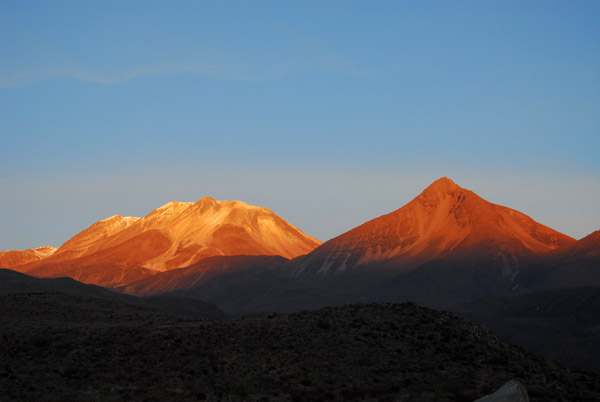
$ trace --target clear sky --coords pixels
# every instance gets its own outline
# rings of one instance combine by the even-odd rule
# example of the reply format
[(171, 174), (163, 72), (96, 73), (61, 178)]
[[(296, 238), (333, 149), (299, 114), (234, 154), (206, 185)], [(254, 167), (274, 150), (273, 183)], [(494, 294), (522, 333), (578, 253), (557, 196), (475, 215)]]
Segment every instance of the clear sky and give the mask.
[(576, 239), (600, 228), (600, 1), (295, 1), (175, 1), (0, 1), (0, 250), (59, 245), (91, 223), (115, 214), (141, 216), (170, 200), (195, 201), (208, 195), (218, 199), (236, 199), (267, 207), (309, 234), (325, 241), (363, 222), (402, 206), (438, 177), (447, 176), (491, 201), (515, 208)]

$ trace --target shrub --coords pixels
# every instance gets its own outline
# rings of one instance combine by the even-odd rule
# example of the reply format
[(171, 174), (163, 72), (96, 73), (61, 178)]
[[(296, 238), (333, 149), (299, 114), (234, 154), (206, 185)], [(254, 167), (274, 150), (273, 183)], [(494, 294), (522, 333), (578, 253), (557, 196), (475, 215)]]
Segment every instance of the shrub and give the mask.
[(328, 330), (329, 329), (333, 326), (332, 325), (329, 319), (325, 318), (319, 318), (316, 323), (316, 326), (320, 329)]

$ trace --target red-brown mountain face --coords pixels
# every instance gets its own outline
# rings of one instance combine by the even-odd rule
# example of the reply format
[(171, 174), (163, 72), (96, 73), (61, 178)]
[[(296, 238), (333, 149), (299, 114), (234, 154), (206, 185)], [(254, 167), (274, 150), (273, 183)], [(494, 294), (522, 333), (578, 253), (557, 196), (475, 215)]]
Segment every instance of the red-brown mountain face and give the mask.
[(196, 203), (171, 202), (151, 212), (145, 218), (114, 216), (96, 223), (72, 238), (56, 251), (54, 255), (44, 260), (13, 268), (19, 271), (42, 277), (69, 276), (85, 282), (113, 286), (129, 283), (146, 277), (154, 272), (188, 266), (210, 256), (251, 255), (277, 255), (287, 258), (293, 258), (310, 252), (321, 243), (288, 223), (266, 208), (252, 206), (239, 201), (218, 201), (207, 196)]
[(57, 249), (49, 246), (39, 247), (39, 248), (23, 250), (23, 251), (18, 250), (6, 251), (0, 251), (0, 268), (12, 268), (21, 266), (33, 262), (39, 261), (47, 258), (54, 254)]
[(452, 260), (473, 261), (480, 258), (493, 259), (508, 277), (515, 274), (521, 258), (545, 253), (575, 243), (573, 239), (536, 222), (529, 217), (515, 210), (488, 202), (469, 190), (463, 189), (447, 178), (440, 178), (405, 206), (393, 212), (365, 223), (325, 243), (296, 263), (295, 275), (311, 272), (338, 272), (348, 270), (358, 266), (383, 265), (406, 271), (432, 260)]

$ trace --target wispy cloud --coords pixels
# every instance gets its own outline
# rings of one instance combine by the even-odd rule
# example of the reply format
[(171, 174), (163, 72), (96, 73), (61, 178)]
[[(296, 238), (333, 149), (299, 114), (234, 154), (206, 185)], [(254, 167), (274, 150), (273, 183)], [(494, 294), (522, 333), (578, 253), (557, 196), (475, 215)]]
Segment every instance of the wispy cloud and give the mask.
[(224, 70), (212, 65), (200, 63), (164, 64), (141, 66), (123, 70), (115, 73), (106, 73), (89, 69), (76, 67), (65, 67), (34, 71), (15, 73), (17, 74), (0, 74), (0, 88), (17, 87), (35, 82), (57, 78), (68, 78), (79, 81), (84, 82), (103, 85), (115, 85), (139, 78), (146, 77), (169, 75), (188, 74), (217, 78), (236, 78), (225, 72)]
[(262, 82), (271, 81), (288, 75), (311, 71), (349, 76), (364, 76), (371, 75), (351, 61), (339, 54), (333, 49), (328, 49), (324, 45), (314, 44), (310, 52), (306, 51), (302, 52), (302, 57), (293, 52), (278, 55), (275, 59), (270, 60), (248, 57), (248, 55), (224, 56), (215, 57), (215, 61), (209, 63), (203, 62), (149, 63), (127, 68), (109, 70), (68, 65), (64, 66), (31, 67), (16, 72), (14, 68), (4, 72), (0, 66), (0, 88), (18, 87), (36, 82), (50, 80), (57, 78), (67, 78), (82, 82), (103, 85), (117, 85), (139, 78), (189, 74), (213, 79), (246, 82)]
[(218, 74), (218, 70), (214, 67), (198, 63), (198, 64), (163, 65), (145, 66), (138, 67), (115, 74), (104, 74), (82, 69), (77, 70), (65, 71), (56, 74), (85, 82), (108, 85), (113, 85), (129, 81), (141, 77), (166, 75), (181, 74), (192, 74), (208, 76), (214, 76)]

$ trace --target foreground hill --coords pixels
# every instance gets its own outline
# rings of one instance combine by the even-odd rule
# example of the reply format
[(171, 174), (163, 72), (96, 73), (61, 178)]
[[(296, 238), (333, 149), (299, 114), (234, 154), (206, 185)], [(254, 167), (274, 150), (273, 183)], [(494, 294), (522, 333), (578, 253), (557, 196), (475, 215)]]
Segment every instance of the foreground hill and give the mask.
[(25, 295), (29, 294), (56, 293), (84, 298), (98, 299), (130, 306), (137, 306), (172, 313), (183, 314), (196, 317), (207, 317), (220, 318), (225, 317), (225, 313), (212, 304), (196, 299), (162, 296), (142, 298), (113, 292), (99, 286), (84, 284), (70, 278), (36, 278), (14, 271), (6, 269), (0, 269), (0, 295), (21, 294)]
[(265, 208), (252, 206), (239, 201), (216, 201), (208, 196), (195, 203), (171, 202), (153, 211), (143, 218), (115, 216), (96, 223), (68, 241), (51, 256), (43, 260), (13, 268), (37, 277), (49, 277), (68, 276), (81, 281), (111, 287), (127, 284), (151, 276), (157, 272), (188, 266), (210, 256), (251, 255), (276, 255), (288, 258), (293, 258), (313, 250), (320, 242), (302, 232)]
[(472, 401), (495, 390), (510, 379), (517, 379), (526, 386), (532, 401), (594, 401), (600, 399), (600, 376), (574, 373), (502, 341), (485, 327), (445, 313), (405, 304), (351, 305), (289, 315), (269, 316), (220, 321), (206, 320), (192, 321), (106, 301), (54, 294), (0, 296), (0, 384), (4, 400), (113, 400), (169, 400), (358, 401)]

